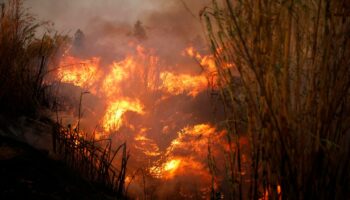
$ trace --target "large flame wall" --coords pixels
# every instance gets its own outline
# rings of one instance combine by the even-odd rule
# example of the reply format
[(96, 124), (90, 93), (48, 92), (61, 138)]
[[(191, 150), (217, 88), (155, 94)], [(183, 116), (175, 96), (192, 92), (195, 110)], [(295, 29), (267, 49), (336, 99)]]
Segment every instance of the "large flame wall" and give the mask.
[[(127, 45), (131, 50), (125, 53), (124, 58), (114, 60), (103, 64), (103, 57), (91, 56), (78, 56), (72, 48), (65, 53), (60, 60), (54, 79), (61, 82), (60, 90), (63, 94), (77, 97), (71, 101), (72, 105), (77, 105), (79, 95), (87, 90), (90, 94), (83, 95), (82, 104), (83, 114), (79, 125), (85, 130), (91, 133), (93, 130), (96, 139), (111, 138), (116, 145), (127, 140), (131, 156), (128, 168), (127, 184), (129, 183), (130, 192), (137, 196), (143, 195), (141, 176), (134, 173), (141, 169), (146, 174), (149, 187), (153, 184), (157, 185), (157, 181), (169, 182), (173, 186), (159, 189), (163, 193), (172, 192), (184, 197), (191, 197), (195, 192), (200, 193), (200, 197), (207, 198), (210, 192), (211, 178), (207, 164), (208, 148), (211, 140), (220, 143), (225, 133), (216, 129), (213, 125), (214, 120), (207, 88), (215, 69), (211, 56), (202, 56), (192, 46), (184, 49), (176, 55), (189, 62), (187, 66), (194, 69), (185, 71), (176, 69), (176, 67), (164, 66), (162, 58), (156, 55), (154, 50), (146, 48), (136, 42), (131, 42)], [(77, 124), (77, 107), (70, 106), (70, 114), (60, 115), (65, 123)]]

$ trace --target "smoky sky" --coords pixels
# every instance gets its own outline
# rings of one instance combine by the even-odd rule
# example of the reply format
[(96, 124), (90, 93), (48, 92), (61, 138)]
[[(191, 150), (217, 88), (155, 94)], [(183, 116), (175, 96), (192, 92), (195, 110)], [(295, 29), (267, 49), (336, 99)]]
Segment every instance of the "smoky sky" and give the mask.
[(154, 50), (157, 55), (164, 61), (164, 65), (175, 67), (177, 71), (190, 72), (196, 71), (196, 69), (189, 69), (188, 64), (188, 60), (183, 61), (182, 51), (189, 46), (195, 46), (197, 50), (206, 49), (206, 45), (203, 28), (202, 24), (200, 20), (199, 13), (205, 6), (209, 5), (209, 0), (97, 0), (26, 0), (24, 6), (40, 20), (45, 21), (49, 21), (54, 24), (53, 29), (62, 34), (66, 34), (73, 37), (75, 32), (80, 28), (86, 36), (88, 45), (85, 53), (88, 57), (92, 55), (102, 57), (102, 62), (107, 62), (124, 58), (136, 21), (140, 21), (146, 32), (147, 40), (143, 42), (143, 46)]
[(91, 28), (96, 28), (93, 24), (105, 22), (115, 26), (122, 25), (127, 26), (132, 25), (138, 20), (142, 21), (147, 28), (151, 30), (156, 29), (163, 29), (164, 33), (173, 33), (172, 36), (177, 35), (180, 37), (187, 37), (191, 35), (197, 34), (201, 31), (198, 14), (201, 9), (208, 4), (208, 0), (73, 0), (25, 0), (24, 3), (27, 8), (41, 20), (48, 20), (54, 23), (56, 28), (59, 32), (72, 33), (79, 28), (89, 33)]

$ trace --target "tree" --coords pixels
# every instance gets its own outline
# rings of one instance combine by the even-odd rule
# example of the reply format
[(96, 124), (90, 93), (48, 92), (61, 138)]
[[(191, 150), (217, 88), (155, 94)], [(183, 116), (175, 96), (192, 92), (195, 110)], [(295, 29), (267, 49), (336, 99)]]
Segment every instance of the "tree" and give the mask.
[(79, 28), (75, 33), (74, 35), (74, 39), (73, 43), (75, 48), (78, 49), (83, 49), (85, 46), (85, 36), (83, 32), (83, 30), (82, 32)]
[(146, 40), (147, 38), (146, 32), (144, 26), (143, 28), (142, 22), (138, 20), (135, 24), (134, 27), (133, 36), (134, 36), (140, 41)]

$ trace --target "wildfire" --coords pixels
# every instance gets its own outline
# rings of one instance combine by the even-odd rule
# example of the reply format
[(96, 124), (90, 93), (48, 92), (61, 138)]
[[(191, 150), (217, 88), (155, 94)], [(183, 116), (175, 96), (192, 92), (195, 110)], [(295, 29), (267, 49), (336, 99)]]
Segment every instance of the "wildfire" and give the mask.
[(160, 74), (160, 78), (164, 84), (160, 87), (167, 92), (173, 95), (178, 95), (184, 93), (185, 93), (190, 96), (195, 97), (200, 92), (206, 89), (207, 87), (207, 80), (205, 76), (200, 75), (196, 76), (192, 76), (188, 74), (179, 74), (179, 75), (169, 72), (163, 72)]
[(202, 55), (198, 52), (192, 47), (189, 47), (185, 49), (185, 54), (196, 59), (202, 67), (204, 67), (205, 72), (206, 70), (207, 75), (209, 75), (216, 72), (217, 71), (215, 61), (213, 56), (211, 55)]
[(152, 157), (157, 156), (158, 156), (161, 154), (158, 146), (154, 141), (146, 136), (145, 133), (147, 129), (143, 128), (138, 135), (136, 135), (134, 139), (136, 144), (134, 146), (135, 148), (140, 150), (142, 151), (144, 155)]
[(170, 172), (171, 172), (175, 171), (178, 167), (181, 161), (178, 159), (174, 159), (172, 160), (171, 160), (166, 163), (165, 162), (164, 170)]
[(128, 57), (122, 61), (118, 62), (113, 62), (113, 64), (109, 67), (112, 68), (110, 72), (105, 78), (103, 84), (103, 90), (105, 94), (107, 97), (111, 97), (115, 95), (120, 93), (120, 87), (118, 87), (122, 82), (128, 78), (129, 78), (130, 72), (135, 66), (136, 64), (133, 58), (132, 57)]
[(110, 104), (107, 109), (103, 118), (103, 127), (105, 131), (117, 130), (121, 127), (123, 114), (129, 111), (134, 112), (140, 114), (144, 114), (144, 108), (142, 104), (137, 100), (123, 99), (125, 100), (118, 100)]
[(151, 174), (155, 177), (160, 178), (169, 179), (173, 178), (176, 174), (176, 172), (179, 168), (182, 161), (183, 160), (176, 158), (172, 158), (174, 159), (170, 159), (164, 163), (159, 167), (160, 166), (154, 166), (149, 169)]
[[(103, 71), (99, 58), (82, 59), (70, 56), (66, 56), (62, 59), (56, 76), (64, 82), (83, 88), (94, 88), (96, 92), (92, 94), (97, 96), (105, 108), (98, 117), (100, 130), (94, 133), (95, 139), (108, 137), (111, 132), (121, 130), (122, 127), (127, 127), (127, 141), (132, 152), (136, 152), (135, 160), (139, 166), (148, 170), (149, 174), (155, 178), (170, 181), (180, 176), (186, 177), (199, 176), (206, 188), (210, 184), (211, 176), (207, 168), (207, 160), (209, 137), (218, 140), (224, 135), (211, 124), (205, 123), (178, 127), (174, 120), (148, 119), (149, 116), (156, 116), (164, 110), (156, 106), (169, 98), (182, 94), (193, 97), (206, 90), (209, 82), (208, 73), (215, 73), (216, 69), (213, 58), (209, 56), (203, 56), (192, 48), (186, 49), (186, 55), (197, 59), (205, 69), (202, 73), (194, 75), (171, 71), (167, 67), (161, 68), (158, 57), (152, 54), (151, 50), (137, 45), (132, 53), (128, 53), (123, 59), (114, 61), (105, 65)], [(145, 123), (128, 119), (128, 112), (132, 112), (146, 118)], [(160, 129), (154, 128), (153, 121), (160, 125)], [(160, 133), (165, 139), (154, 139)], [(130, 182), (131, 178), (127, 175), (126, 182)], [(151, 109), (157, 114), (152, 115)], [(158, 144), (165, 140), (165, 144)]]
[[(208, 124), (198, 124), (193, 126), (188, 126), (184, 128), (180, 131), (178, 133), (178, 137), (172, 141), (170, 146), (168, 148), (168, 153), (169, 153), (176, 150), (177, 149), (189, 149), (198, 153), (205, 153), (203, 154), (207, 153), (202, 150), (207, 148), (208, 142), (208, 138), (215, 135), (212, 134), (216, 133), (216, 129), (210, 125)], [(219, 133), (215, 136), (218, 138), (221, 137), (223, 133)]]
[[(174, 139), (164, 153), (166, 160), (160, 160), (153, 166), (149, 168), (150, 173), (156, 178), (171, 179), (176, 176), (183, 175), (188, 175), (194, 173), (201, 176), (203, 179), (208, 180), (210, 179), (210, 175), (205, 166), (203, 158), (206, 158), (207, 152), (206, 150), (208, 146), (208, 137), (215, 137), (217, 140), (224, 135), (222, 132), (217, 133), (216, 129), (212, 126), (208, 124), (199, 124), (192, 126), (188, 126), (179, 131), (176, 138)], [(188, 155), (190, 151), (191, 155)]]
[(72, 56), (65, 56), (61, 61), (58, 69), (58, 73), (57, 75), (59, 79), (63, 82), (68, 83), (70, 83), (76, 86), (83, 87), (90, 87), (97, 81), (99, 77), (99, 73), (98, 69), (99, 69), (100, 58), (96, 57), (94, 57), (90, 59), (83, 60)]

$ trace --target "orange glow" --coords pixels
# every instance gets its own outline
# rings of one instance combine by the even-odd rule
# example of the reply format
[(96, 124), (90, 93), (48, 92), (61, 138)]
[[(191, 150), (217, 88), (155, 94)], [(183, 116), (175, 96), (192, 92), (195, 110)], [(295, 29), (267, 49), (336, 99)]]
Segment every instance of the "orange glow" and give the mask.
[(142, 128), (144, 129), (141, 129), (141, 132), (134, 137), (135, 143), (134, 147), (137, 149), (141, 150), (142, 153), (150, 157), (159, 156), (161, 153), (158, 146), (153, 140), (149, 138), (145, 135), (146, 129)]
[[(139, 167), (147, 170), (152, 177), (169, 181), (181, 176), (191, 177), (197, 176), (204, 188), (211, 184), (211, 176), (207, 166), (208, 147), (210, 139), (218, 141), (225, 133), (217, 130), (214, 126), (208, 123), (201, 123), (192, 125), (189, 123), (178, 127), (176, 119), (167, 116), (161, 119), (149, 119), (164, 111), (155, 106), (171, 100), (172, 96), (183, 95), (194, 97), (208, 88), (208, 81), (209, 73), (215, 73), (216, 69), (214, 59), (210, 56), (202, 56), (193, 48), (186, 49), (186, 54), (197, 59), (204, 68), (203, 72), (196, 75), (178, 72), (170, 71), (168, 66), (159, 66), (159, 58), (148, 49), (140, 45), (135, 45), (132, 53), (127, 54), (123, 59), (113, 61), (101, 67), (99, 58), (93, 58), (84, 60), (66, 55), (61, 61), (57, 76), (64, 82), (83, 87), (93, 88), (100, 104), (98, 108), (105, 107), (101, 113), (96, 114), (98, 122), (97, 131), (92, 135), (96, 139), (111, 138), (111, 132), (119, 130), (118, 134), (112, 134), (113, 138), (125, 133), (126, 137), (120, 136), (128, 142), (131, 153), (136, 153), (134, 157)], [(126, 176), (126, 183), (131, 182), (131, 176)], [(134, 119), (130, 119), (135, 114), (142, 115)], [(201, 189), (208, 194), (210, 188)], [(156, 134), (161, 134), (162, 138)], [(151, 113), (152, 110), (157, 114)]]
[(57, 75), (59, 79), (63, 82), (68, 83), (70, 83), (76, 86), (83, 87), (90, 87), (97, 81), (99, 77), (99, 73), (98, 69), (100, 60), (100, 58), (94, 57), (90, 59), (84, 60), (70, 56), (65, 56), (61, 61), (58, 70)]
[[(212, 136), (216, 131), (214, 127), (208, 124), (198, 124), (193, 126), (188, 126), (184, 128), (180, 131), (178, 133), (178, 137), (171, 142), (171, 144), (168, 148), (168, 153), (176, 149), (188, 149), (192, 151), (196, 152), (199, 154), (203, 154), (204, 157), (207, 152), (202, 150), (207, 148), (208, 142), (208, 138)], [(218, 137), (218, 138), (222, 136), (222, 132), (215, 135)]]
[(277, 193), (280, 194), (281, 194), (281, 186), (279, 184), (277, 187)]
[(124, 60), (119, 62), (114, 62), (110, 67), (112, 68), (110, 72), (105, 78), (103, 82), (103, 90), (107, 97), (113, 96), (120, 93), (120, 89), (119, 85), (125, 80), (129, 78), (130, 71), (134, 68), (136, 64), (132, 57), (128, 57)]
[[(198, 124), (193, 126), (188, 126), (179, 131), (176, 138), (171, 142), (169, 146), (164, 153), (166, 160), (161, 160), (153, 166), (149, 168), (150, 173), (156, 178), (171, 179), (176, 176), (181, 175), (191, 175), (195, 174), (201, 176), (205, 180), (210, 180), (210, 175), (206, 168), (206, 166), (203, 162), (202, 158), (206, 158), (207, 154), (208, 140), (209, 137), (214, 137), (218, 139), (223, 136), (222, 132), (217, 133), (215, 128), (208, 124)], [(191, 152), (191, 156), (183, 155), (177, 155), (176, 151), (177, 152)]]
[(161, 165), (160, 167), (154, 166), (150, 168), (150, 173), (154, 176), (158, 178), (170, 179), (174, 177), (176, 174), (176, 172), (180, 166), (180, 165), (182, 161), (180, 159), (176, 158), (172, 159), (170, 159), (166, 162)]
[[(261, 198), (258, 199), (262, 200), (268, 200), (269, 198), (269, 193), (267, 188), (264, 192), (264, 196)], [(281, 191), (282, 193), (281, 186), (279, 185), (277, 185), (277, 186), (276, 190), (277, 188), (278, 199), (281, 200), (282, 198)]]
[(206, 75), (209, 75), (216, 72), (217, 71), (215, 63), (215, 60), (213, 56), (211, 55), (207, 55), (203, 56), (199, 53), (192, 47), (189, 47), (185, 49), (185, 54), (196, 59), (204, 69), (206, 71)]
[(184, 176), (193, 175), (195, 174), (199, 176), (204, 180), (208, 180), (210, 179), (210, 175), (208, 171), (206, 169), (206, 165), (201, 162), (202, 161), (197, 161), (193, 158), (189, 157), (184, 157), (178, 156), (176, 157), (169, 157), (164, 163), (159, 166), (153, 166), (149, 168), (150, 173), (156, 178), (167, 179), (171, 179), (175, 177), (176, 176)]
[(135, 100), (134, 100), (122, 99), (124, 100), (119, 100), (115, 101), (109, 105), (107, 109), (103, 118), (103, 127), (105, 131), (117, 130), (121, 127), (123, 114), (129, 111), (134, 112), (140, 114), (144, 114), (143, 107), (143, 106), (139, 101)]
[(176, 74), (169, 72), (162, 72), (160, 75), (160, 79), (161, 79), (163, 83), (161, 87), (161, 89), (162, 89), (170, 94), (174, 95), (178, 95), (184, 93), (193, 97), (197, 96), (198, 93), (206, 89), (207, 87), (207, 80), (205, 76), (192, 76), (188, 74)]
[(166, 171), (168, 173), (172, 175), (177, 170), (179, 166), (181, 161), (178, 159), (173, 159), (165, 163), (164, 167), (164, 171)]

